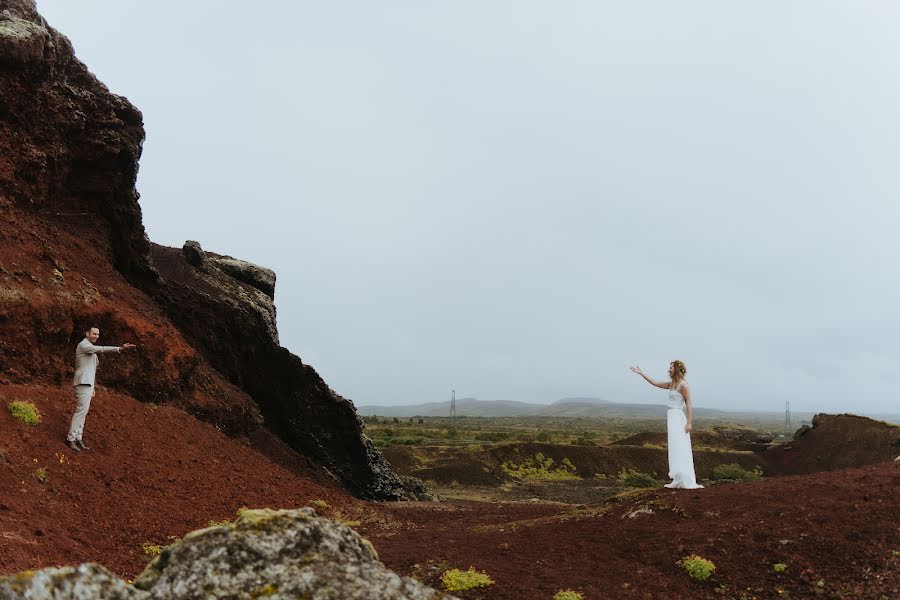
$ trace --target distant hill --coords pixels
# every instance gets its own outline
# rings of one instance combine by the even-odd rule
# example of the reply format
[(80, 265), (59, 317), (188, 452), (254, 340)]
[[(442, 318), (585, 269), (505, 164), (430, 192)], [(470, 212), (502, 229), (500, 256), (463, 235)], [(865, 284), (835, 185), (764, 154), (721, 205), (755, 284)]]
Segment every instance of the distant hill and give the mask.
[[(616, 403), (597, 398), (562, 398), (550, 404), (538, 404), (507, 400), (488, 401), (471, 398), (457, 399), (457, 416), (480, 417), (520, 417), (531, 416), (556, 417), (638, 418), (642, 419), (665, 418), (666, 406), (661, 404), (638, 404)], [(366, 405), (357, 407), (357, 413), (363, 416), (410, 417), (438, 417), (449, 416), (450, 405), (448, 401), (401, 406)], [(783, 412), (732, 411), (695, 407), (694, 412), (696, 418), (741, 422), (778, 421), (783, 419)], [(792, 413), (794, 423), (811, 420), (813, 413)]]
[[(541, 414), (542, 410), (546, 409), (548, 405), (505, 400), (484, 401), (473, 398), (464, 398), (456, 400), (457, 415), (475, 417), (533, 416)], [(363, 416), (411, 417), (415, 416), (426, 417), (434, 417), (449, 416), (450, 406), (450, 401), (444, 401), (403, 406), (357, 406), (357, 413)]]

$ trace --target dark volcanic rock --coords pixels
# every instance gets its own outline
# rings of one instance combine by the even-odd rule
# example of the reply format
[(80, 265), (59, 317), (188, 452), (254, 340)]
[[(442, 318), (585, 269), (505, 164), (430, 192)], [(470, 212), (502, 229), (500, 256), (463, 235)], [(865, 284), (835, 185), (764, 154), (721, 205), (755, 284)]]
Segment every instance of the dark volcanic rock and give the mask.
[(199, 243), (191, 240), (185, 242), (182, 248), (182, 253), (186, 261), (193, 266), (198, 268), (202, 268), (206, 260), (206, 256)]
[(148, 242), (142, 224), (135, 183), (144, 135), (141, 112), (123, 97), (113, 94), (76, 59), (69, 39), (50, 27), (37, 12), (33, 0), (1, 0), (0, 5), (0, 191), (16, 205), (69, 228), (88, 232), (101, 228), (110, 248), (110, 258), (119, 270), (131, 277), (153, 277), (148, 260)]
[(234, 384), (249, 393), (259, 405), (268, 427), (299, 451), (311, 457), (331, 471), (351, 492), (362, 497), (380, 499), (397, 499), (407, 496), (403, 484), (371, 442), (362, 432), (363, 426), (352, 403), (331, 390), (313, 368), (278, 344), (274, 306), (269, 295), (235, 277), (219, 266), (226, 257), (213, 258), (209, 252), (202, 270), (190, 265), (182, 251), (152, 244), (152, 263), (162, 276), (147, 288), (191, 342), (215, 368)]

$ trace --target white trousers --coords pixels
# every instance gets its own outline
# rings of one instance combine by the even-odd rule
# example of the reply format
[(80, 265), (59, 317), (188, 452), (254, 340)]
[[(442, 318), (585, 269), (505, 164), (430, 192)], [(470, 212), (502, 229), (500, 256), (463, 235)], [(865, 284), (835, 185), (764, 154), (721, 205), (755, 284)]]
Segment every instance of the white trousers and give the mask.
[(89, 410), (91, 400), (93, 393), (93, 386), (89, 385), (78, 385), (73, 387), (77, 403), (76, 410), (72, 418), (67, 440), (70, 441), (81, 440), (86, 416)]

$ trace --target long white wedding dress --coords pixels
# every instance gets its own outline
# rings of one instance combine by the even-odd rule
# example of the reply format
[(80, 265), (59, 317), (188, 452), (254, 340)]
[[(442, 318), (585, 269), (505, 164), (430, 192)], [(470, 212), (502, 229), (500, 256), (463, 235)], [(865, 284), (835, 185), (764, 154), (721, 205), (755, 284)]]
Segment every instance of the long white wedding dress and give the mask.
[(687, 421), (684, 411), (685, 403), (684, 397), (679, 389), (685, 382), (680, 382), (677, 389), (670, 389), (668, 393), (667, 430), (669, 473), (672, 482), (664, 485), (669, 488), (697, 489), (704, 487), (696, 482), (692, 453), (690, 434), (684, 431)]

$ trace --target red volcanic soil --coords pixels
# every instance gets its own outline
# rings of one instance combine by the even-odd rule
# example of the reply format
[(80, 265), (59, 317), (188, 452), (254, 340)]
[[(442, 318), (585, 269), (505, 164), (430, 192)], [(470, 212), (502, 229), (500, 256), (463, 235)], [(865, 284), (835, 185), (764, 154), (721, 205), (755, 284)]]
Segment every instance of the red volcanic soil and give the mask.
[[(488, 573), (497, 583), (487, 588), (459, 593), (462, 598), (489, 598), (493, 600), (550, 599), (558, 590), (571, 589), (583, 592), (586, 599), (623, 598), (900, 598), (900, 515), (896, 506), (900, 490), (900, 465), (887, 463), (856, 469), (692, 490), (655, 490), (614, 503), (566, 510), (545, 505), (457, 503), (436, 506), (409, 504), (387, 505), (384, 509), (402, 524), (385, 528), (363, 525), (359, 530), (373, 542), (384, 563), (402, 574), (417, 573), (434, 586), (441, 570), (473, 566)], [(711, 581), (694, 583), (675, 563), (681, 558), (695, 553), (714, 562), (717, 569)], [(628, 514), (645, 507), (655, 512), (628, 518)], [(785, 574), (774, 573), (775, 562), (789, 565)]]
[[(210, 520), (232, 520), (241, 506), (287, 508), (309, 505), (312, 500), (324, 500), (336, 511), (361, 503), (334, 485), (311, 479), (319, 476), (311, 468), (305, 477), (277, 465), (243, 442), (227, 437), (212, 425), (199, 421), (178, 408), (140, 403), (126, 396), (100, 388), (87, 417), (84, 441), (93, 451), (74, 453), (63, 444), (74, 405), (70, 387), (4, 385), (0, 390), (0, 566), (0, 574), (50, 565), (98, 562), (129, 579), (142, 570), (149, 558), (142, 549), (142, 544), (164, 545), (190, 531), (206, 526)], [(11, 417), (5, 406), (13, 400), (27, 400), (37, 405), (44, 418), (38, 426), (28, 426)], [(287, 465), (291, 449), (269, 447), (269, 452), (279, 451)], [(294, 453), (292, 465), (298, 472), (306, 461)], [(46, 482), (40, 483), (35, 476), (37, 468), (46, 468)], [(278, 443), (270, 439), (260, 441), (272, 446)]]
[[(313, 480), (321, 475), (294, 453), (291, 471), (276, 465), (242, 440), (235, 440), (177, 408), (142, 403), (102, 387), (88, 417), (85, 439), (94, 451), (75, 454), (62, 445), (73, 403), (68, 387), (4, 385), (0, 391), (0, 574), (49, 565), (97, 562), (126, 577), (134, 577), (147, 563), (142, 544), (164, 544), (213, 520), (231, 519), (239, 506), (289, 508), (326, 500), (323, 515), (360, 521), (357, 530), (372, 541), (382, 560), (397, 572), (416, 576), (437, 587), (442, 570), (473, 566), (488, 573), (497, 582), (489, 588), (458, 593), (462, 598), (548, 599), (561, 589), (581, 590), (587, 598), (773, 598), (777, 597), (900, 598), (898, 493), (900, 489), (900, 464), (891, 462), (859, 468), (688, 491), (654, 490), (599, 504), (579, 507), (544, 503), (377, 503), (358, 501), (325, 481)], [(675, 563), (692, 552), (714, 561), (718, 568), (711, 582), (693, 582)], [(25, 426), (4, 410), (11, 400), (30, 400), (39, 406), (44, 420), (36, 427)], [(33, 476), (39, 467), (46, 467), (47, 482), (41, 483)], [(779, 562), (789, 565), (785, 574), (775, 574), (772, 565)], [(290, 464), (290, 450), (281, 446), (283, 464)], [(626, 515), (648, 507), (653, 514)]]

